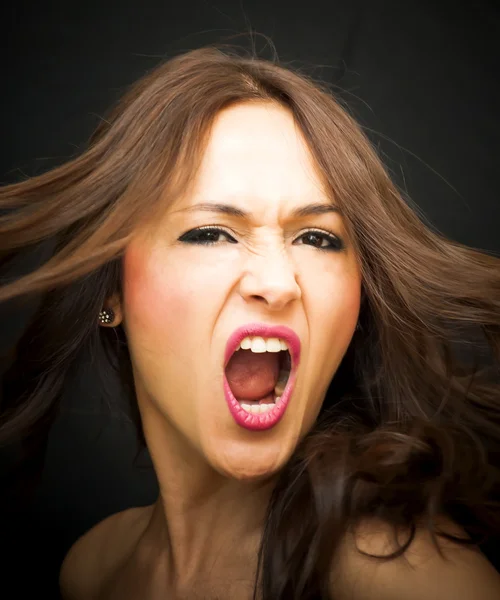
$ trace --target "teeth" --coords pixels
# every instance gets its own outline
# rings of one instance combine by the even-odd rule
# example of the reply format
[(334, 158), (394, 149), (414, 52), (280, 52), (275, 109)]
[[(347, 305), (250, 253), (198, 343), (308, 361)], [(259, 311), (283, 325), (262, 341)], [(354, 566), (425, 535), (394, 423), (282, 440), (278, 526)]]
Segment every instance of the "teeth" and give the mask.
[[(249, 336), (242, 340), (236, 351), (240, 349), (246, 350), (250, 349), (253, 353), (276, 352), (289, 350), (287, 343), (283, 340), (279, 338), (270, 338), (266, 339), (260, 336)], [(274, 389), (275, 394), (279, 399), (284, 392), (290, 373), (290, 368), (284, 370), (280, 370), (277, 382)], [(265, 407), (272, 405), (241, 404), (248, 412), (255, 413), (266, 412), (270, 409)], [(263, 409), (259, 409), (262, 405)]]
[(255, 353), (265, 353), (267, 350), (267, 346), (266, 342), (263, 338), (259, 337), (254, 337), (252, 340), (251, 347), (251, 351)]
[(281, 397), (285, 389), (288, 379), (290, 372), (286, 370), (280, 370), (277, 382), (274, 389), (274, 394)]
[(239, 349), (240, 348), (246, 350), (246, 349), (250, 349), (252, 345), (252, 339), (248, 337), (245, 337), (241, 342), (238, 348)]
[(276, 397), (275, 403), (271, 404), (251, 404), (240, 402), (240, 406), (246, 411), (253, 414), (260, 414), (265, 413), (274, 408), (277, 402), (282, 398)]
[(253, 337), (247, 337), (243, 339), (237, 349), (245, 349), (243, 350), (251, 349), (251, 351), (256, 353), (271, 352), (279, 352), (283, 350), (288, 350), (287, 342), (278, 338), (269, 338), (265, 339), (259, 336), (255, 336)]

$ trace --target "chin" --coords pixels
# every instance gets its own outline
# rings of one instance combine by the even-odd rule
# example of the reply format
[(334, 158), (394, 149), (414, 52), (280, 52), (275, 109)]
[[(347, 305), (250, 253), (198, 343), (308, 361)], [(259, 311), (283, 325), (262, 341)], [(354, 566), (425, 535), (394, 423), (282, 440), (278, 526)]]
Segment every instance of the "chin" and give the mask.
[(247, 465), (241, 465), (237, 466), (235, 465), (231, 470), (224, 473), (225, 476), (241, 482), (263, 482), (272, 478), (279, 472), (280, 468), (272, 467), (264, 465), (253, 465), (250, 467)]
[(226, 454), (213, 457), (212, 464), (216, 470), (225, 476), (241, 481), (258, 481), (268, 479), (277, 474), (285, 465), (292, 451), (285, 453), (282, 447), (277, 451), (270, 448), (267, 450), (254, 448), (250, 451), (248, 447), (239, 449), (232, 447), (230, 451)]

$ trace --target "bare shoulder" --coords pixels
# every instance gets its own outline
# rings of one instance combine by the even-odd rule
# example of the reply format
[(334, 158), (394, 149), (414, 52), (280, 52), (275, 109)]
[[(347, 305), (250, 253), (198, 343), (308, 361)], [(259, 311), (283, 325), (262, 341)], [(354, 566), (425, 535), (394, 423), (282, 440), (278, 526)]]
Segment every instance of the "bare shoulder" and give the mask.
[[(402, 556), (391, 560), (373, 558), (364, 554), (382, 556), (391, 554), (408, 540), (409, 532), (398, 534), (396, 545), (391, 527), (379, 521), (374, 520), (362, 524), (355, 532), (348, 535), (341, 545), (331, 576), (331, 595), (340, 600), (427, 600), (498, 600), (500, 596), (500, 575), (477, 546), (460, 544), (436, 535), (436, 540), (441, 551), (442, 557), (434, 545), (431, 535), (423, 525), (417, 528), (413, 541)], [(441, 531), (462, 538), (468, 537), (465, 531), (456, 523), (442, 516), (436, 524)]]
[(63, 600), (90, 600), (98, 597), (101, 586), (108, 576), (128, 558), (146, 525), (150, 507), (133, 507), (109, 516), (101, 521), (75, 541), (67, 553), (62, 564), (59, 575), (59, 584)]

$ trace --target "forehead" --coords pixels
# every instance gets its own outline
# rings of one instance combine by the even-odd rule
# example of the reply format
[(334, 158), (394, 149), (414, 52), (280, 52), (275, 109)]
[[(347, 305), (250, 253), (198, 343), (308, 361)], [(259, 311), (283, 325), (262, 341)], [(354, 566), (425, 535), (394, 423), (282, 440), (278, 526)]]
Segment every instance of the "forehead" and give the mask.
[(217, 115), (212, 128), (197, 176), (192, 182), (189, 195), (179, 199), (179, 204), (185, 206), (208, 199), (215, 201), (261, 200), (268, 203), (328, 200), (317, 165), (300, 130), (296, 125), (292, 113), (282, 107), (268, 103), (246, 103), (227, 108)]

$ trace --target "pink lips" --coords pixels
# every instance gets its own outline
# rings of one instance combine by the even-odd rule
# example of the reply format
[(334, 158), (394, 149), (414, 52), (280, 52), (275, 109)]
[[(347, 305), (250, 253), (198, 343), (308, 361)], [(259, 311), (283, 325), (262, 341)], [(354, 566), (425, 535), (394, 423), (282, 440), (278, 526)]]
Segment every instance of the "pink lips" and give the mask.
[(246, 337), (261, 336), (265, 338), (275, 337), (286, 341), (291, 355), (291, 372), (285, 389), (281, 398), (272, 409), (265, 413), (259, 414), (250, 414), (242, 408), (232, 393), (224, 373), (224, 393), (230, 412), (237, 424), (249, 430), (263, 430), (271, 428), (279, 422), (283, 416), (294, 388), (297, 368), (300, 360), (301, 347), (300, 340), (293, 330), (285, 326), (270, 326), (257, 323), (251, 323), (237, 329), (230, 337), (227, 343), (224, 359), (224, 368), (226, 367), (232, 355), (242, 340)]

